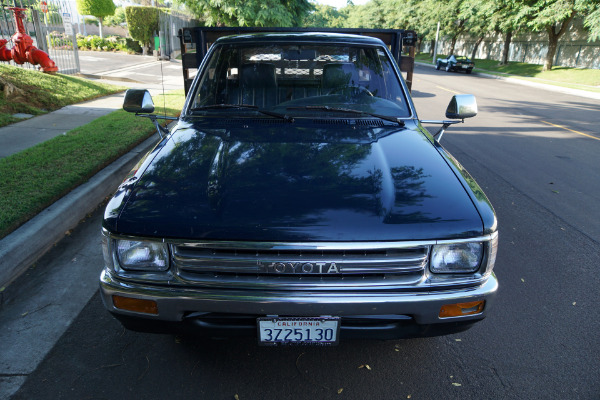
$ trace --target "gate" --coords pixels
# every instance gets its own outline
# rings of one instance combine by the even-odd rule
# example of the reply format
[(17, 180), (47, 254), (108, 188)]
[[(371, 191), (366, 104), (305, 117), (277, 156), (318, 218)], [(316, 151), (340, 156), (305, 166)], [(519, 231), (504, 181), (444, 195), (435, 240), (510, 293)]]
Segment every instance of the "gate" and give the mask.
[[(1, 3), (0, 16), (0, 38), (8, 40), (6, 47), (10, 48), (14, 45), (11, 39), (16, 31), (13, 12), (7, 8), (12, 7), (26, 8), (26, 19), (23, 21), (28, 35), (33, 39), (33, 45), (47, 53), (59, 68), (58, 72), (64, 74), (74, 74), (80, 71), (79, 59), (77, 50), (76, 33), (71, 21), (72, 11), (68, 0), (45, 0), (47, 7), (47, 12), (43, 12), (40, 1), (28, 0), (6, 0)], [(18, 64), (11, 61), (6, 64), (28, 69), (38, 69), (38, 67), (28, 63)]]

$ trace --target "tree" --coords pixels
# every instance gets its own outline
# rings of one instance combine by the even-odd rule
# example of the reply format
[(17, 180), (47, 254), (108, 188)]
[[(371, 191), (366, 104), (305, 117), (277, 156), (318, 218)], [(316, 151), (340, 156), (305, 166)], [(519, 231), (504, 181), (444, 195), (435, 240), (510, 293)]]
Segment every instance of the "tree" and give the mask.
[(119, 26), (126, 23), (126, 20), (125, 11), (124, 7), (117, 7), (114, 14), (111, 16), (107, 16), (104, 21), (106, 27), (107, 26)]
[(103, 18), (107, 16), (113, 15), (115, 12), (115, 5), (112, 0), (76, 0), (77, 8), (79, 14), (84, 15), (91, 15), (97, 18), (99, 22), (100, 36), (102, 39), (102, 26)]
[(514, 33), (524, 28), (526, 21), (519, 15), (519, 11), (523, 6), (523, 0), (492, 0), (486, 3), (486, 8), (491, 17), (491, 26), (498, 32), (504, 34), (504, 41), (502, 57), (500, 63), (502, 65), (508, 64), (509, 52), (513, 34)]
[(345, 17), (334, 7), (322, 4), (315, 4), (315, 10), (309, 13), (304, 19), (303, 26), (308, 27), (327, 27), (334, 28), (343, 27)]
[(508, 21), (511, 16), (509, 12), (510, 8), (510, 3), (514, 3), (514, 1), (500, 0), (488, 0), (484, 1), (478, 0), (465, 0), (460, 7), (460, 18), (466, 19), (467, 29), (468, 33), (477, 38), (471, 54), (471, 59), (475, 58), (479, 46), (487, 35), (494, 33), (502, 33), (505, 26), (508, 30), (507, 37), (508, 43), (505, 40), (504, 53), (505, 57), (508, 58), (508, 50), (512, 36), (512, 32), (515, 28)]
[(292, 27), (301, 25), (304, 19), (314, 7), (308, 0), (247, 0), (242, 2), (238, 0), (180, 0), (196, 17), (205, 21), (207, 26), (255, 26), (259, 27), (276, 26)]
[(567, 30), (572, 20), (577, 14), (581, 14), (586, 17), (590, 11), (598, 8), (598, 0), (533, 0), (528, 2), (522, 9), (519, 15), (527, 20), (527, 25), (535, 31), (546, 31), (548, 36), (548, 50), (544, 62), (543, 71), (551, 70), (558, 46), (558, 41)]
[(140, 7), (130, 6), (125, 8), (126, 19), (129, 33), (133, 39), (139, 41), (144, 55), (147, 54), (147, 50), (151, 45), (154, 35), (159, 29), (159, 9), (152, 7)]
[(459, 35), (467, 30), (466, 19), (460, 17), (460, 12), (461, 6), (464, 0), (422, 0), (419, 4), (421, 19), (429, 28), (428, 30), (434, 33), (437, 28), (437, 22), (440, 22), (440, 33), (451, 38), (451, 44), (449, 54), (453, 54), (455, 50), (455, 46)]
[(598, 39), (600, 39), (600, 5), (596, 5), (594, 9), (589, 11), (591, 12), (585, 17), (584, 26), (589, 29), (589, 35), (588, 40), (591, 41)]

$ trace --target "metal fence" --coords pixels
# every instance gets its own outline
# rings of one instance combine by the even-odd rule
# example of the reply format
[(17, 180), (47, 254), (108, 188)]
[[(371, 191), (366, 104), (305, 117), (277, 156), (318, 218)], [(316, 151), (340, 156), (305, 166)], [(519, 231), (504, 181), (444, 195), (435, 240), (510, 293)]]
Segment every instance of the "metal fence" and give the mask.
[(159, 31), (161, 47), (161, 55), (166, 55), (171, 57), (175, 57), (181, 53), (180, 42), (177, 36), (180, 28), (199, 26), (198, 21), (176, 11), (172, 10), (170, 13), (160, 12)]
[[(73, 14), (71, 10), (70, 3), (66, 0), (46, 0), (47, 6), (47, 12), (43, 11), (38, 0), (13, 0), (0, 3), (0, 38), (8, 40), (6, 47), (11, 49), (14, 44), (12, 38), (17, 29), (14, 19), (14, 14), (8, 7), (15, 7), (26, 8), (26, 20), (23, 21), (28, 35), (33, 39), (33, 45), (47, 53), (59, 68), (58, 72), (65, 74), (74, 74), (80, 71), (75, 32), (70, 22), (70, 18)], [(11, 61), (4, 63), (28, 69), (38, 69), (38, 67), (28, 63), (20, 64)], [(66, 30), (71, 27), (70, 33)]]

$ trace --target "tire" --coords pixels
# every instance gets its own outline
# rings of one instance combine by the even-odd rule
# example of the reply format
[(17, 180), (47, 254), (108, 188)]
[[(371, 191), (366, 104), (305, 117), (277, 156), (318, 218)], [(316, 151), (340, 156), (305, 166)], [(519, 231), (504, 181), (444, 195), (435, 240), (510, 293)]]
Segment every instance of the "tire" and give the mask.
[(436, 70), (440, 70), (441, 67), (440, 62), (437, 62), (436, 65)]
[(467, 69), (466, 72), (466, 74), (471, 74), (472, 70), (473, 69)]
[(447, 73), (448, 72), (452, 72), (450, 71), (452, 70), (450, 65), (447, 65), (445, 69)]

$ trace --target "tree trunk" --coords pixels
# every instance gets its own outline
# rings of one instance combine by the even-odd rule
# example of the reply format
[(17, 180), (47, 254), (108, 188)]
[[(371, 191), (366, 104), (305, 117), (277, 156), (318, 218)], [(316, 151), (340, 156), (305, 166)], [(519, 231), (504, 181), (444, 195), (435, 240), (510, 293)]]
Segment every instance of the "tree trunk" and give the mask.
[(451, 45), (450, 50), (448, 55), (450, 55), (454, 54), (456, 42), (457, 42), (458, 35), (457, 35), (453, 37), (451, 41)]
[(478, 47), (482, 42), (484, 38), (484, 36), (482, 36), (477, 39), (477, 40), (471, 54), (471, 60), (474, 61), (478, 48)]
[(555, 57), (558, 45), (558, 36), (555, 32), (553, 27), (548, 27), (548, 51), (545, 60), (544, 59), (543, 71), (548, 71), (552, 69), (554, 58)]
[(435, 46), (435, 40), (431, 40), (430, 43), (430, 50), (429, 52), (431, 57), (435, 56), (433, 54)]
[(103, 38), (102, 25), (103, 19), (101, 16), (99, 19), (98, 17), (99, 25), (99, 35), (101, 39)]
[(508, 63), (509, 54), (510, 46), (512, 39), (513, 32), (512, 31), (508, 31), (505, 38), (502, 56), (501, 63), (499, 64), (503, 65), (507, 65)]
[(560, 38), (566, 31), (570, 23), (574, 17), (576, 13), (574, 11), (569, 17), (561, 23), (556, 25), (560, 27), (557, 33), (554, 24), (547, 27), (548, 37), (548, 51), (544, 62), (543, 71), (548, 71), (552, 69), (553, 64), (556, 53), (558, 46), (558, 41)]

